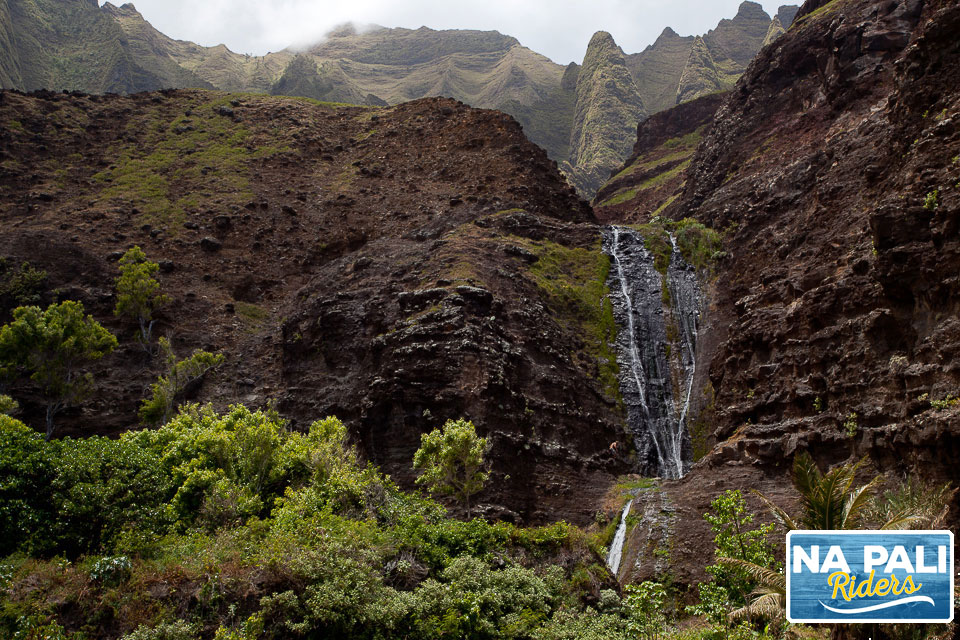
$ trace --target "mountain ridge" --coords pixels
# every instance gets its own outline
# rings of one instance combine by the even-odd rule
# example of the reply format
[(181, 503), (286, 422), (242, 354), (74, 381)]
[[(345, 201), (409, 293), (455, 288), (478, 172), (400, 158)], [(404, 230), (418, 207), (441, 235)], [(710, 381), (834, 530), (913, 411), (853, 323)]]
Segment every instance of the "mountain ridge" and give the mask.
[[(708, 92), (728, 89), (763, 43), (773, 21), (757, 3), (743, 2), (733, 19), (726, 19), (702, 37), (716, 71), (699, 69), (703, 56), (691, 56), (695, 36), (681, 37), (668, 27), (645, 51), (623, 57), (630, 74), (617, 73), (617, 88), (605, 98), (620, 125), (611, 127), (603, 118), (587, 119), (585, 133), (581, 115), (598, 110), (597, 105), (577, 103), (600, 95), (569, 80), (571, 70), (523, 46), (516, 38), (495, 31), (382, 28), (359, 30), (350, 25), (334, 29), (324, 40), (301, 50), (288, 49), (263, 56), (241, 55), (222, 45), (207, 47), (171, 38), (155, 29), (130, 2), (119, 6), (82, 0), (0, 0), (0, 88), (70, 90), (125, 93), (166, 88), (213, 88), (228, 91), (299, 95), (324, 101), (345, 101), (371, 105), (394, 104), (435, 94), (450, 97), (476, 107), (500, 109), (517, 118), (532, 141), (543, 147), (551, 158), (564, 166), (565, 173), (584, 197), (591, 197), (607, 176), (629, 154), (634, 126), (648, 115)], [(72, 39), (62, 41), (44, 34), (45, 50), (30, 45), (31, 34), (42, 33), (44, 24), (71, 24)], [(778, 13), (782, 22), (793, 10), (785, 6)], [(690, 81), (680, 88), (684, 73)]]

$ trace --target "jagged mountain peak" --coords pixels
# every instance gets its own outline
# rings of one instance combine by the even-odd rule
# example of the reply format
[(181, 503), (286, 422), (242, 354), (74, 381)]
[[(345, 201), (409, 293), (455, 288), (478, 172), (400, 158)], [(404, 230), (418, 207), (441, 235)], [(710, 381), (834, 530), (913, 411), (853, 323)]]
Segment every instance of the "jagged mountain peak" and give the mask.
[(763, 46), (766, 46), (778, 38), (785, 33), (785, 29), (782, 24), (778, 16), (774, 16), (769, 28), (767, 35), (764, 40)]
[(784, 29), (787, 29), (791, 26), (800, 7), (797, 5), (783, 5), (778, 8), (777, 15)]
[(619, 48), (612, 35), (606, 31), (596, 31), (589, 42), (587, 49), (587, 55), (589, 55), (591, 49), (596, 49), (614, 47)]
[(124, 3), (120, 5), (115, 5), (110, 2), (106, 2), (100, 9), (109, 15), (113, 16), (138, 17), (142, 18), (142, 16), (133, 3)]
[(754, 19), (762, 17), (769, 21), (770, 17), (759, 3), (750, 0), (746, 0), (739, 5), (737, 14), (732, 20), (743, 19)]

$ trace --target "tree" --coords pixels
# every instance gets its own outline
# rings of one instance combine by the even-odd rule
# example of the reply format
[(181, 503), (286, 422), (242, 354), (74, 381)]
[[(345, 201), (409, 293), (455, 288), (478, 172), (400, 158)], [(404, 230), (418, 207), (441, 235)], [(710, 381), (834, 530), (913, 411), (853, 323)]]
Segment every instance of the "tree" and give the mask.
[(83, 304), (75, 301), (65, 301), (42, 310), (37, 306), (19, 307), (13, 311), (13, 321), (0, 329), (0, 367), (13, 374), (21, 370), (29, 371), (31, 379), (41, 386), (46, 403), (46, 433), (48, 440), (54, 432), (53, 417), (66, 406), (82, 401), (93, 387), (93, 377), (81, 369), (86, 363), (100, 359), (117, 347), (117, 339), (93, 318), (85, 315)]
[(11, 397), (0, 393), (0, 415), (13, 415), (19, 408), (19, 404)]
[(169, 301), (169, 297), (159, 292), (160, 285), (156, 278), (159, 267), (158, 263), (149, 261), (139, 246), (133, 246), (120, 259), (120, 275), (116, 281), (118, 298), (114, 313), (118, 316), (126, 316), (137, 320), (140, 328), (139, 340), (146, 350), (150, 350), (149, 344), (155, 320), (152, 314)]
[(150, 398), (143, 401), (139, 410), (139, 418), (147, 424), (158, 425), (165, 424), (172, 418), (177, 407), (185, 392), (193, 385), (198, 382), (211, 370), (220, 366), (224, 360), (224, 356), (197, 349), (189, 358), (178, 361), (167, 338), (161, 337), (159, 341), (160, 349), (165, 355), (169, 368), (167, 376), (161, 376), (151, 387), (152, 394)]
[(474, 425), (469, 420), (447, 420), (442, 429), (436, 429), (421, 436), (421, 447), (414, 455), (413, 468), (423, 470), (415, 482), (426, 486), (432, 493), (452, 496), (466, 507), (468, 519), (471, 514), (470, 497), (481, 491), (489, 475), (485, 470), (483, 456), (487, 446), (486, 438), (478, 438)]

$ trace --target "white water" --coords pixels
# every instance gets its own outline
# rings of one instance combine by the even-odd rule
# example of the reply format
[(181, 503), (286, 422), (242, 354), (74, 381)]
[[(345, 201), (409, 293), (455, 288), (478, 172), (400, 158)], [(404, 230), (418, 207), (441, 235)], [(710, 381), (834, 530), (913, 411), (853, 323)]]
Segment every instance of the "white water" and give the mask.
[[(674, 303), (677, 319), (682, 329), (684, 336), (682, 342), (688, 362), (683, 363), (686, 387), (683, 405), (677, 425), (676, 434), (676, 441), (681, 442), (686, 429), (686, 419), (689, 409), (696, 369), (696, 355), (695, 351), (698, 334), (699, 311), (696, 307), (696, 302), (691, 300), (677, 287), (673, 286), (677, 281), (678, 277), (670, 277), (669, 282), (671, 286), (671, 299)], [(672, 247), (671, 268), (668, 272), (668, 276), (675, 265), (682, 263), (682, 257), (677, 247), (676, 240), (673, 234), (669, 234)], [(692, 301), (694, 308), (690, 309)]]
[[(626, 308), (626, 313), (628, 329), (628, 337), (631, 371), (636, 387), (640, 403), (644, 413), (649, 421), (650, 414), (646, 399), (646, 391), (644, 381), (646, 377), (637, 344), (634, 316), (633, 301), (627, 286), (627, 280), (619, 254), (619, 245), (620, 229), (613, 225), (613, 244), (610, 255), (612, 256), (617, 268), (617, 277)], [(658, 459), (663, 460), (659, 442), (654, 438)]]
[[(670, 265), (664, 278), (656, 269), (653, 255), (645, 249), (643, 237), (633, 230), (609, 227), (605, 245), (616, 269), (610, 274), (618, 280), (619, 295), (613, 294), (615, 314), (621, 330), (618, 339), (619, 360), (621, 367), (621, 389), (627, 409), (628, 422), (636, 440), (640, 471), (672, 478), (682, 477), (688, 464), (689, 442), (686, 422), (690, 407), (696, 368), (695, 352), (702, 298), (696, 272), (686, 264), (672, 235), (670, 239), (672, 246)], [(680, 336), (669, 342), (667, 337), (668, 317), (680, 330)], [(668, 289), (671, 306), (664, 307), (663, 286)], [(668, 357), (670, 342), (676, 347)]]
[(606, 563), (612, 574), (616, 576), (621, 562), (622, 552), (626, 537), (626, 520), (633, 502), (632, 498), (623, 509), (619, 525), (607, 556)]

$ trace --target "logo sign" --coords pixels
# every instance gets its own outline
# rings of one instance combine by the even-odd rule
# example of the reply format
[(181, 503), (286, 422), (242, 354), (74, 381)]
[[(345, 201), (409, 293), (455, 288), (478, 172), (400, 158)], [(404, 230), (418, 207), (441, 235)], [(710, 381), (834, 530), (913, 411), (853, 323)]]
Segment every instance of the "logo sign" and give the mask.
[(812, 623), (905, 623), (947, 623), (954, 619), (954, 582), (953, 533), (948, 531), (790, 531), (786, 539), (786, 611), (789, 622)]

